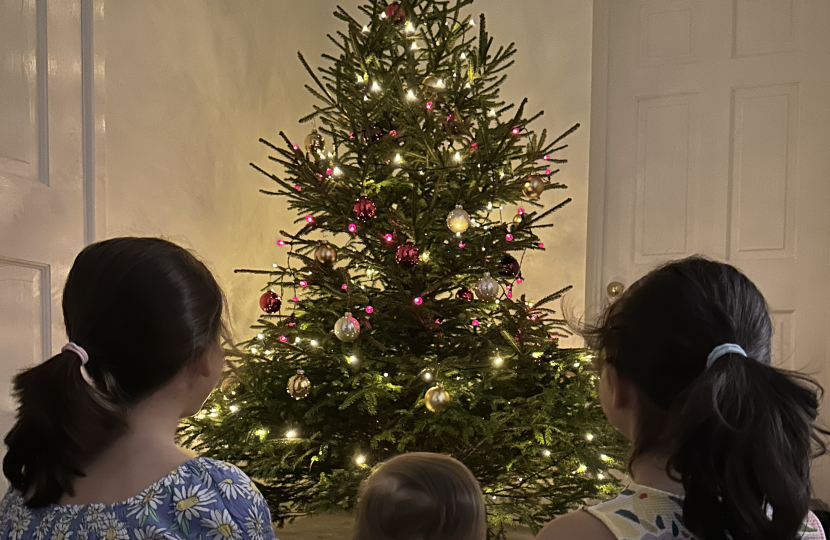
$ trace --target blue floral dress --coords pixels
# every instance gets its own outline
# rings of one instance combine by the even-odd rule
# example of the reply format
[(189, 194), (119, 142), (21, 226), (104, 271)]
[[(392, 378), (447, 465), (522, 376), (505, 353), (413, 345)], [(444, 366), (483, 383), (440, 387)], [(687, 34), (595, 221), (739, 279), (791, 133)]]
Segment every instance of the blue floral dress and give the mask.
[(35, 509), (28, 508), (19, 493), (11, 489), (0, 503), (0, 540), (172, 540), (187, 539), (210, 540), (274, 540), (270, 512), (263, 497), (248, 477), (236, 467), (207, 458), (196, 458), (186, 463), (130, 499), (117, 504), (53, 505)]

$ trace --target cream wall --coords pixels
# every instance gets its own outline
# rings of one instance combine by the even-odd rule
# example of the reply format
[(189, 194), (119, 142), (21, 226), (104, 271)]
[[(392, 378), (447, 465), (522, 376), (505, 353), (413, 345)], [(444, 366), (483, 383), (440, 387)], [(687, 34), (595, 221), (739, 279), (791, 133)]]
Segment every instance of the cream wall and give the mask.
[[(247, 166), (250, 161), (266, 163), (266, 153), (257, 140), (261, 136), (275, 141), (281, 128), (298, 141), (309, 131), (296, 120), (311, 110), (312, 100), (302, 86), (308, 80), (295, 55), (300, 49), (314, 66), (321, 52), (333, 49), (324, 34), (339, 29), (341, 23), (332, 16), (335, 0), (316, 0), (313, 4), (280, 0), (247, 0), (243, 3), (208, 0), (115, 0), (105, 3), (105, 14), (95, 32), (104, 33), (106, 45), (105, 90), (105, 235), (140, 234), (161, 235), (193, 248), (212, 266), (228, 295), (237, 336), (243, 336), (258, 314), (257, 301), (261, 278), (232, 273), (236, 267), (264, 268), (284, 259), (274, 244), (281, 228), (292, 227), (293, 215), (285, 212), (283, 202), (257, 193), (270, 182)], [(548, 252), (527, 257), (524, 264), (525, 284), (516, 288), (535, 299), (570, 282), (576, 288), (570, 300), (580, 312), (584, 295), (587, 209), (588, 129), (590, 103), (591, 3), (583, 0), (479, 0), (473, 8), (487, 15), (489, 28), (497, 43), (517, 42), (519, 53), (503, 92), (508, 100), (517, 102), (527, 95), (532, 110), (543, 109), (548, 113), (538, 124), (556, 134), (574, 123), (582, 123), (582, 129), (571, 137), (567, 156), (571, 161), (561, 176), (571, 188), (565, 193), (576, 201), (557, 214), (555, 228), (542, 233)], [(545, 204), (558, 203), (563, 193), (545, 197)], [(350, 0), (341, 3), (348, 9), (358, 3)]]

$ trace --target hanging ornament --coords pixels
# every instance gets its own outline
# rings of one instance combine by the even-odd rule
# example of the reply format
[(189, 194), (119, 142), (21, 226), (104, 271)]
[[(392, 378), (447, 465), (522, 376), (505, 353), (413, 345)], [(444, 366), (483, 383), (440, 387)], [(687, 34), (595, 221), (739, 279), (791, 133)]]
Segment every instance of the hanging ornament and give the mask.
[(518, 225), (524, 222), (525, 216), (523, 209), (520, 208), (520, 211), (514, 216), (513, 220), (513, 224)]
[(439, 383), (425, 392), (424, 400), (426, 408), (430, 411), (435, 413), (439, 413), (443, 412), (449, 408), (451, 400), (449, 393), (447, 392), (442, 383)]
[(351, 342), (356, 340), (360, 333), (360, 324), (358, 320), (354, 318), (350, 312), (346, 312), (344, 316), (339, 319), (335, 324), (334, 328), (334, 332), (337, 338), (344, 342)]
[(261, 295), (259, 302), (261, 308), (265, 313), (272, 314), (277, 313), (281, 307), (281, 297), (270, 289)]
[(538, 199), (545, 190), (545, 184), (541, 177), (537, 176), (530, 176), (523, 186), (522, 191), (524, 195), (532, 199)]
[(373, 124), (373, 125), (362, 131), (360, 135), (361, 141), (367, 144), (375, 143), (379, 141), (383, 138), (386, 133), (384, 129), (378, 124)]
[(399, 2), (392, 2), (386, 7), (385, 12), (386, 18), (393, 24), (398, 24), (404, 21), (406, 16), (405, 10), (400, 6)]
[(435, 99), (444, 88), (443, 80), (434, 75), (427, 75), (422, 81), (422, 90), (425, 96), (429, 99)]
[(471, 220), (469, 214), (463, 209), (461, 205), (456, 205), (454, 210), (449, 213), (446, 219), (447, 226), (449, 230), (455, 233), (463, 233), (471, 226)]
[(295, 399), (298, 400), (305, 398), (311, 390), (311, 382), (305, 375), (303, 370), (297, 370), (296, 374), (289, 379), (287, 386), (287, 391), (290, 396)]
[(483, 301), (494, 301), (498, 296), (500, 289), (499, 283), (491, 277), (489, 272), (486, 272), (482, 278), (476, 283), (475, 288), (476, 296)]
[(468, 302), (472, 301), (474, 297), (473, 292), (469, 288), (465, 287), (461, 287), (456, 293), (455, 297), (460, 300), (464, 300)]
[(353, 211), (357, 219), (361, 221), (368, 221), (374, 217), (377, 209), (376, 204), (365, 195), (361, 195), (356, 201), (353, 207)]
[(420, 253), (418, 248), (409, 240), (397, 247), (395, 258), (397, 262), (404, 268), (412, 268), (417, 264)]
[(502, 270), (500, 273), (503, 276), (508, 276), (513, 278), (517, 277), (520, 273), (520, 266), (519, 261), (510, 254), (506, 254), (502, 259), (500, 263)]
[(319, 263), (324, 264), (328, 264), (332, 263), (335, 259), (337, 255), (336, 251), (330, 244), (326, 242), (322, 242), (314, 251), (314, 257)]
[(322, 135), (320, 135), (316, 129), (313, 129), (310, 134), (306, 136), (305, 141), (305, 147), (307, 152), (312, 154), (317, 153), (322, 153), (325, 148), (325, 140)]

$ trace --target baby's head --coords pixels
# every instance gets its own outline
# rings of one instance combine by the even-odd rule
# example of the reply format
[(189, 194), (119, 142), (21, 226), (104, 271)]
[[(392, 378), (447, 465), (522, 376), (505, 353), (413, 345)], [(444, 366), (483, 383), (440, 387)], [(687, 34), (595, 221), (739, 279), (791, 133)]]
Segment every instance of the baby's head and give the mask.
[(366, 482), (362, 490), (358, 506), (354, 540), (483, 540), (486, 536), (486, 511), (478, 482), (469, 470), (461, 462), (447, 456), (429, 453), (410, 453), (395, 457), (383, 464)]

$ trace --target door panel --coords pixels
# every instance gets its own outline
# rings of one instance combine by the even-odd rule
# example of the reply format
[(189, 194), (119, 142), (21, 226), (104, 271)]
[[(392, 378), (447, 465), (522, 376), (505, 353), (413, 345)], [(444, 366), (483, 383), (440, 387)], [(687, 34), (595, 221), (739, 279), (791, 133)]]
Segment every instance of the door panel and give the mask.
[[(830, 383), (827, 342), (830, 300), (830, 130), (830, 7), (826, 0), (651, 0), (596, 0), (590, 207), (592, 225), (589, 229), (588, 306), (607, 304), (606, 284), (616, 280), (628, 286), (659, 263), (697, 253), (735, 264), (757, 283), (769, 302), (774, 326), (773, 359), (779, 365), (812, 373), (826, 386)], [(817, 494), (830, 499), (830, 469), (819, 463), (815, 475)]]
[(13, 421), (14, 405), (9, 394), (11, 378), (22, 368), (33, 365), (51, 356), (66, 340), (60, 316), (60, 294), (71, 262), (84, 244), (84, 189), (82, 159), (81, 36), (79, 0), (52, 2), (45, 0), (0, 0), (0, 173), (0, 436), (4, 436)]

